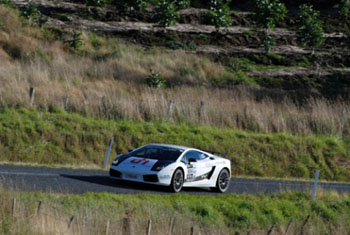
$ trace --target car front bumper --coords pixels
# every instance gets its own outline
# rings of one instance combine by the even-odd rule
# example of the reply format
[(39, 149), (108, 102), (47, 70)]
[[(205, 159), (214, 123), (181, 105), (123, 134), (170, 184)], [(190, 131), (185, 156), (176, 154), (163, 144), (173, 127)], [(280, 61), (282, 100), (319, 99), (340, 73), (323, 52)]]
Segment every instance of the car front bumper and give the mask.
[(121, 169), (117, 166), (115, 166), (111, 165), (109, 173), (111, 177), (115, 179), (132, 181), (146, 183), (160, 185), (169, 186), (171, 182), (171, 175), (166, 173), (167, 172), (159, 171), (160, 172), (154, 171), (141, 172), (135, 171), (129, 171)]

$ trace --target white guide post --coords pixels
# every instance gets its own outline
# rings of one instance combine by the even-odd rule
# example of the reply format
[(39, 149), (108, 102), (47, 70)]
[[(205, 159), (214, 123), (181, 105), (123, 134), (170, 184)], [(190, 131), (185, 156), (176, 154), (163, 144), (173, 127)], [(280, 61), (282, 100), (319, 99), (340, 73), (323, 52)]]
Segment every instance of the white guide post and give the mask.
[(111, 150), (114, 138), (112, 137), (114, 136), (112, 136), (109, 141), (109, 143), (105, 157), (104, 166), (105, 167), (106, 167), (108, 163), (109, 157)]
[(315, 199), (317, 186), (319, 175), (320, 171), (318, 170), (316, 170), (314, 182), (313, 187), (312, 193), (312, 197), (311, 200), (314, 200)]

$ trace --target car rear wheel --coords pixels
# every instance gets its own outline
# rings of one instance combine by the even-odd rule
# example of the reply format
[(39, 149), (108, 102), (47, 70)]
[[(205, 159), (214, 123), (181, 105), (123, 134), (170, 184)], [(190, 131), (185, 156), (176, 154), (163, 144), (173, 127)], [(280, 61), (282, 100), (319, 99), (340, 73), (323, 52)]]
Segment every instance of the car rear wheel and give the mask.
[(181, 169), (177, 169), (174, 173), (171, 181), (170, 190), (175, 193), (180, 192), (183, 186), (184, 178), (183, 171)]
[(228, 170), (226, 169), (222, 169), (218, 176), (215, 190), (218, 192), (224, 193), (225, 192), (228, 190), (230, 181), (230, 174)]

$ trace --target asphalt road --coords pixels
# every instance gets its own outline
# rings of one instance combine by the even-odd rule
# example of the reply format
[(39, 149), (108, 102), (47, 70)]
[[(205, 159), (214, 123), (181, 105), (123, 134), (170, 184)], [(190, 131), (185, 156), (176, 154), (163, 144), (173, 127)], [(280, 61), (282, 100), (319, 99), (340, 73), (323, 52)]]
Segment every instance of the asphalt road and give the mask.
[[(149, 193), (160, 194), (168, 194), (167, 190), (163, 187), (138, 183), (118, 181), (110, 179), (108, 175), (108, 171), (96, 170), (88, 170), (60, 168), (38, 167), (0, 165), (0, 188), (18, 191), (37, 191), (63, 193), (76, 194), (80, 194), (88, 192), (108, 192), (122, 194)], [(227, 193), (251, 194), (268, 193), (278, 193), (288, 191), (310, 192), (312, 187), (313, 182), (293, 181), (269, 180), (240, 178), (232, 178), (229, 189)], [(318, 183), (318, 189), (336, 191), (340, 193), (350, 193), (350, 184), (332, 183)], [(184, 188), (181, 193), (214, 195), (218, 194), (203, 188)]]

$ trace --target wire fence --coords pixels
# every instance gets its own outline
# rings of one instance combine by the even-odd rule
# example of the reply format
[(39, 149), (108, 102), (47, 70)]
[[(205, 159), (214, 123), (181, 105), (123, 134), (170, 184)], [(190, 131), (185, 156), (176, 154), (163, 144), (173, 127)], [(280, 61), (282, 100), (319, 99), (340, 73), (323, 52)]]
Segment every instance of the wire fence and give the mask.
[[(26, 221), (31, 221), (33, 228), (45, 234), (104, 234), (109, 235), (113, 234), (132, 235), (144, 234), (148, 235), (155, 234), (192, 234), (206, 234), (205, 232), (201, 232), (198, 226), (187, 224), (184, 227), (184, 221), (180, 220), (175, 217), (171, 217), (167, 227), (163, 224), (162, 228), (157, 228), (157, 224), (152, 224), (152, 219), (145, 216), (143, 223), (140, 223), (139, 218), (135, 219), (133, 215), (135, 208), (131, 209), (126, 209), (125, 213), (116, 213), (115, 218), (105, 217), (103, 213), (97, 209), (84, 216), (80, 213), (71, 213), (63, 209), (51, 204), (42, 201), (38, 201), (35, 206), (32, 205), (29, 210), (16, 198), (12, 198), (12, 215), (14, 219), (18, 220), (22, 219)], [(191, 221), (186, 221), (189, 223), (194, 223)]]
[[(45, 234), (102, 234), (109, 235), (113, 234), (130, 235), (147, 234), (145, 235), (158, 234), (188, 234), (192, 235), (197, 234), (212, 234), (199, 225), (195, 225), (194, 221), (183, 221), (175, 216), (169, 218), (168, 225), (163, 224), (162, 232), (155, 228), (157, 224), (152, 224), (152, 219), (146, 216), (142, 218), (144, 223), (138, 226), (139, 221), (133, 219), (133, 215), (135, 208), (131, 210), (128, 209), (123, 213), (116, 214), (114, 218), (105, 217), (101, 211), (95, 210), (93, 215), (86, 215), (71, 213), (63, 209), (51, 204), (39, 200), (35, 206), (32, 205), (30, 210), (21, 206), (17, 199), (13, 197), (12, 206), (12, 216), (15, 218), (21, 218), (25, 220), (35, 221), (34, 228)], [(307, 228), (312, 216), (306, 214), (304, 219), (298, 219), (291, 218), (286, 226), (282, 226), (276, 223), (273, 224), (267, 229), (260, 230), (252, 226), (244, 232), (237, 232), (233, 234), (245, 234), (249, 235), (256, 234), (297, 234), (302, 235), (311, 233)], [(226, 234), (226, 232), (220, 232), (217, 234)]]

